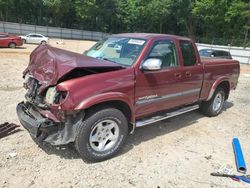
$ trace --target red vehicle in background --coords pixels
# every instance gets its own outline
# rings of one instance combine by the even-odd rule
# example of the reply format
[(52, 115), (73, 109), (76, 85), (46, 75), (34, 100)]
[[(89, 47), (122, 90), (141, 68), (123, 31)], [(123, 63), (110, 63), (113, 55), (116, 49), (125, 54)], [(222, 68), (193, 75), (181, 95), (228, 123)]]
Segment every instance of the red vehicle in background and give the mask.
[(14, 35), (6, 33), (0, 33), (0, 47), (3, 47), (16, 48), (16, 46), (22, 46), (23, 44), (21, 37)]

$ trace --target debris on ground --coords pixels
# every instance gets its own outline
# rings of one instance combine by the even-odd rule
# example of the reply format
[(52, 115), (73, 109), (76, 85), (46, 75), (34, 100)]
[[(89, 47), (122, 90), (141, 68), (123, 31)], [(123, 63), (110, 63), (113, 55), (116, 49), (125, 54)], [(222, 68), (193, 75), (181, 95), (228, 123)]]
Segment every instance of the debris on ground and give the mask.
[(2, 138), (11, 134), (15, 132), (14, 130), (19, 127), (20, 127), (20, 126), (13, 123), (10, 123), (6, 122), (2, 124), (0, 124), (0, 138)]
[(209, 160), (212, 159), (212, 155), (207, 155), (209, 156), (205, 156), (205, 159)]
[(233, 143), (232, 141), (234, 151), (235, 159), (236, 163), (237, 171), (241, 173), (246, 173), (247, 169), (245, 161), (241, 147), (241, 145), (239, 139), (235, 137), (234, 139), (233, 137)]
[(60, 41), (56, 41), (56, 44), (63, 45), (65, 44), (65, 42), (61, 40)]
[(238, 181), (242, 181), (250, 184), (250, 175), (231, 175), (227, 174), (215, 173), (211, 173), (211, 176), (223, 177), (232, 178), (234, 180)]
[(233, 167), (230, 165), (229, 164), (221, 166), (217, 172), (217, 173), (222, 174), (232, 175), (233, 173)]
[(10, 153), (9, 153), (7, 158), (13, 158), (17, 156), (17, 153), (16, 152), (12, 152)]

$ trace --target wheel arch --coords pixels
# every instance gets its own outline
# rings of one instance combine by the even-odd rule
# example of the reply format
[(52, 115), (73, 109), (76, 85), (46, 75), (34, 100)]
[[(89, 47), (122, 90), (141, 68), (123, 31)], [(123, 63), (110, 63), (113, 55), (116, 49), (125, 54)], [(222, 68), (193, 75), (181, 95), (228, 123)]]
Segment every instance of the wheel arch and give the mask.
[(225, 99), (227, 100), (229, 96), (230, 90), (230, 83), (228, 79), (226, 78), (222, 78), (217, 80), (216, 80), (212, 86), (210, 90), (209, 95), (206, 101), (210, 100), (212, 97), (216, 89), (219, 87), (223, 88), (225, 92)]
[(135, 119), (133, 111), (133, 106), (131, 100), (125, 95), (121, 93), (106, 93), (108, 94), (103, 94), (95, 96), (94, 96), (83, 101), (74, 109), (77, 110), (84, 110), (87, 112), (94, 109), (99, 108), (112, 107), (116, 108), (122, 112), (125, 116), (127, 119), (129, 124), (133, 126), (129, 126), (130, 132), (133, 132), (134, 129)]
[(8, 43), (8, 47), (10, 47), (11, 44), (14, 44), (16, 47), (17, 43), (16, 45), (15, 41), (11, 40), (13, 41), (11, 41)]

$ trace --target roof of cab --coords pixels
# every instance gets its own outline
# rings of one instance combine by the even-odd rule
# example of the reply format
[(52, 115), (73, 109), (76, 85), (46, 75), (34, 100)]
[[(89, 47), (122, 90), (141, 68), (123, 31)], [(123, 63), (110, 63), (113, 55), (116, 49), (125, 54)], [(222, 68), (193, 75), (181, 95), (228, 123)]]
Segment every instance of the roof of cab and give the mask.
[(120, 37), (125, 37), (136, 38), (147, 39), (145, 40), (150, 39), (162, 37), (166, 37), (171, 39), (184, 40), (190, 40), (189, 38), (175, 35), (164, 34), (150, 33), (122, 33), (120, 34), (114, 34), (111, 36)]

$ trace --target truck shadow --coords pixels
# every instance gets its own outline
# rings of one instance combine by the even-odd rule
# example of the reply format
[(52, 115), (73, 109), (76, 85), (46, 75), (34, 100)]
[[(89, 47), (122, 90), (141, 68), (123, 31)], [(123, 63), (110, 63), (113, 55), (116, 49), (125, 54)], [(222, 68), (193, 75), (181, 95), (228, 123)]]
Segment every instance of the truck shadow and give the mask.
[[(202, 118), (208, 118), (200, 113), (198, 109), (194, 111), (190, 112), (174, 117), (143, 127), (138, 128), (136, 129), (134, 134), (129, 136), (127, 140), (127, 142), (123, 150), (117, 155), (122, 155), (132, 149), (136, 146), (142, 143), (150, 140), (160, 136), (165, 135), (170, 133), (192, 125), (198, 123), (198, 120)], [(226, 101), (222, 113), (227, 110), (233, 106), (233, 103)]]
[[(142, 143), (157, 137), (173, 132), (192, 125), (198, 122), (198, 120), (205, 117), (204, 115), (200, 114), (198, 110), (190, 112), (178, 116), (149, 125), (139, 128), (136, 129), (134, 134), (128, 136), (127, 142), (122, 150), (117, 156), (123, 155), (136, 146)], [(72, 145), (72, 144), (64, 146), (59, 147), (55, 147), (48, 144), (38, 144), (40, 148), (44, 151), (49, 155), (57, 155), (65, 159), (79, 159), (80, 157)], [(233, 103), (227, 101), (224, 106), (223, 111), (225, 111), (233, 106)]]
[(63, 146), (58, 146), (56, 147), (49, 144), (43, 143), (38, 143), (36, 142), (39, 148), (40, 148), (44, 151), (49, 155), (56, 155), (62, 158), (67, 159), (79, 159), (80, 157), (76, 150), (74, 148), (72, 144), (67, 145)]

